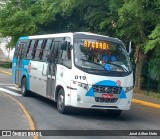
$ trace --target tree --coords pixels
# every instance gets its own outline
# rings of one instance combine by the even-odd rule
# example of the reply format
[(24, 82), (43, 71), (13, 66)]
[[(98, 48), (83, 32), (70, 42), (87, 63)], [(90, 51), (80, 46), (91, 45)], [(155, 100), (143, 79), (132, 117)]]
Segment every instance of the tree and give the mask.
[(150, 35), (148, 36), (149, 40), (147, 42), (145, 46), (147, 46), (144, 49), (145, 53), (146, 53), (151, 51), (152, 53), (151, 59), (152, 58), (150, 61), (153, 63), (152, 66), (152, 70), (154, 70), (157, 76), (158, 86), (158, 92), (160, 92), (160, 46), (159, 48), (160, 44), (160, 24), (157, 24), (157, 25)]
[[(24, 36), (26, 35), (35, 33), (37, 29), (36, 24), (36, 19), (35, 17), (38, 12), (40, 8), (40, 6), (34, 3), (30, 3), (26, 1), (28, 0), (24, 0), (16, 1), (18, 0), (14, 0), (10, 1), (6, 1), (5, 7), (1, 9), (0, 14), (0, 31), (1, 33), (4, 37), (8, 36), (12, 37), (12, 41), (10, 42), (9, 46), (15, 46), (16, 41), (18, 40), (19, 36)], [(34, 9), (33, 7), (34, 5)]]
[(138, 1), (140, 0), (124, 0), (125, 3), (124, 4), (119, 10), (119, 19), (117, 24), (118, 26), (117, 30), (117, 34), (123, 39), (123, 38), (132, 40), (136, 46), (137, 51), (136, 60), (136, 64), (135, 83), (135, 89), (140, 89), (141, 81), (141, 72), (142, 66), (145, 60), (146, 60), (146, 56), (143, 51), (143, 49), (145, 46), (147, 40), (147, 36), (149, 35), (156, 24), (155, 19), (156, 21), (155, 14), (156, 14), (154, 10), (156, 10), (153, 8), (157, 7), (156, 3), (155, 2), (157, 1), (144, 0)]

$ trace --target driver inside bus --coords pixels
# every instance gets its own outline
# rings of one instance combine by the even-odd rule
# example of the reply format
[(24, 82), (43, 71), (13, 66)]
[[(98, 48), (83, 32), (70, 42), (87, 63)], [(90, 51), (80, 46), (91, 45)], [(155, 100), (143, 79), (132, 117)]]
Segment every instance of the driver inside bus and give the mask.
[(114, 56), (110, 50), (107, 50), (103, 56), (102, 57), (102, 63), (105, 63), (117, 61), (117, 59), (115, 55)]

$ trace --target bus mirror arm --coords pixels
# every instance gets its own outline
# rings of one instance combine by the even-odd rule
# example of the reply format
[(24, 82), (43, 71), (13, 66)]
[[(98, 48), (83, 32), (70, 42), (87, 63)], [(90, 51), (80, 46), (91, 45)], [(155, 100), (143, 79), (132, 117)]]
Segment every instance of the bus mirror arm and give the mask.
[(50, 55), (47, 56), (47, 61), (50, 62)]
[(50, 64), (52, 61), (52, 56), (51, 58), (52, 55), (51, 54), (47, 56), (47, 60)]
[(69, 44), (70, 51), (71, 50), (73, 49), (73, 45)]

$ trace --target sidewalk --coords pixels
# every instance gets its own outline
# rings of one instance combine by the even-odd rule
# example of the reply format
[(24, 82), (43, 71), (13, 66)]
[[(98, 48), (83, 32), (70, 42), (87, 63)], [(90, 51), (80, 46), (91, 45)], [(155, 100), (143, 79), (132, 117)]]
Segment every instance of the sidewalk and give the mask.
[(152, 96), (147, 96), (143, 94), (135, 93), (133, 93), (133, 97), (132, 102), (138, 104), (143, 105), (149, 107), (160, 109), (160, 99), (151, 97)]
[[(30, 130), (30, 128), (27, 120), (24, 114), (16, 102), (9, 97), (4, 93), (0, 91), (0, 130)], [(31, 139), (32, 137), (24, 137), (28, 139), (29, 138)], [(12, 137), (16, 139), (18, 137)], [(8, 138), (6, 137), (1, 137), (4, 138)]]
[(148, 96), (143, 94), (137, 93), (133, 93), (133, 98), (136, 99), (148, 102), (156, 104), (159, 104), (160, 106), (160, 99), (151, 97), (152, 96)]

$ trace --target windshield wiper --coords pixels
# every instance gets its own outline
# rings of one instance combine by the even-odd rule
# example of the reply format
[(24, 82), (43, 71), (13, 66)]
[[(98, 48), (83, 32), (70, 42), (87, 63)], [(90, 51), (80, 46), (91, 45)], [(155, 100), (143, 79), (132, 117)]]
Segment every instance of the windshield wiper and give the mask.
[(121, 68), (126, 72), (128, 72), (128, 70), (124, 67), (121, 65), (116, 64), (111, 62), (107, 63)]
[(80, 60), (84, 61), (95, 64), (104, 68), (105, 70), (104, 66), (98, 63), (93, 62), (82, 58)]

